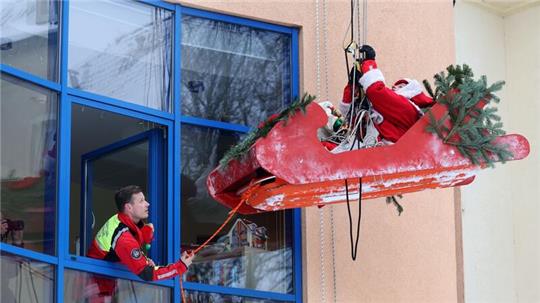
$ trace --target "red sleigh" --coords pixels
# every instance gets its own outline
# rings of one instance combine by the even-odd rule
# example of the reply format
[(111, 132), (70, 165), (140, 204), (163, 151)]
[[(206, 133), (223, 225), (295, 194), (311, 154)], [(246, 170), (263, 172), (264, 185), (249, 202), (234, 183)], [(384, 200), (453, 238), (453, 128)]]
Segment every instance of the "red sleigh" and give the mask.
[[(419, 191), (431, 188), (442, 188), (469, 184), (473, 181), (477, 171), (486, 165), (473, 165), (471, 161), (460, 154), (456, 147), (446, 144), (435, 135), (425, 131), (428, 121), (427, 114), (423, 117), (396, 143), (392, 145), (350, 151), (337, 154), (332, 154), (323, 147), (317, 136), (317, 129), (326, 124), (327, 116), (318, 104), (310, 104), (305, 115), (298, 111), (285, 125), (282, 121), (276, 125), (265, 138), (260, 138), (242, 160), (233, 160), (223, 167), (219, 167), (210, 173), (207, 180), (207, 185), (210, 195), (219, 202), (231, 208), (236, 207), (244, 197), (246, 203), (240, 207), (239, 212), (245, 214), (343, 202), (347, 199), (344, 179), (348, 181), (349, 197), (352, 201), (358, 198), (358, 190), (359, 178), (362, 178), (362, 199), (369, 199)], [(508, 160), (517, 160), (525, 158), (529, 152), (529, 144), (525, 137), (516, 134), (497, 137), (496, 144), (506, 144), (513, 156)], [(437, 119), (446, 113), (446, 106), (436, 104), (430, 109)], [(249, 189), (249, 196), (242, 195)]]

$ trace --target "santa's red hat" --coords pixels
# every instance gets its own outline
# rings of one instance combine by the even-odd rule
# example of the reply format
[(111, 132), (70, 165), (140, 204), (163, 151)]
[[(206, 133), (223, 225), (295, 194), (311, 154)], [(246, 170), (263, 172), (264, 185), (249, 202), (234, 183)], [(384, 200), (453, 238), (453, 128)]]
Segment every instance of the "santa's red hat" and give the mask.
[(409, 99), (420, 108), (428, 107), (433, 105), (434, 103), (433, 99), (428, 96), (423, 92), (421, 84), (417, 80), (405, 78), (399, 80), (394, 83), (394, 87), (395, 87), (401, 84), (405, 85), (394, 90), (398, 94), (403, 96)]

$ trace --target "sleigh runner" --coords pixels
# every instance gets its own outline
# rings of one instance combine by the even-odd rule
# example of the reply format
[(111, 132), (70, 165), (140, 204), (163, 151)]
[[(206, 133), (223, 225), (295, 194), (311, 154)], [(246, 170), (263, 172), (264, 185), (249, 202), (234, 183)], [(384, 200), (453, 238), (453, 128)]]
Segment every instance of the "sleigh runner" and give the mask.
[[(392, 145), (350, 151), (337, 154), (333, 154), (326, 150), (317, 137), (317, 130), (326, 123), (327, 117), (322, 108), (314, 103), (307, 106), (306, 115), (298, 111), (286, 124), (280, 121), (265, 138), (260, 138), (242, 159), (229, 162), (225, 167), (218, 167), (208, 175), (207, 184), (210, 195), (219, 202), (231, 208), (237, 205), (245, 197), (245, 203), (238, 212), (245, 214), (301, 207), (346, 202), (345, 180), (348, 180), (349, 198), (353, 199), (358, 196), (359, 178), (362, 178), (362, 198), (369, 199), (419, 191), (430, 188), (442, 188), (468, 184), (472, 182), (477, 171), (486, 165), (475, 165), (468, 159), (460, 154), (456, 147), (445, 143), (435, 135), (427, 132), (428, 119), (427, 115), (421, 118), (399, 141)], [(525, 158), (529, 152), (529, 144), (525, 137), (515, 134), (498, 136), (495, 143), (505, 145), (512, 154), (511, 161)], [(446, 106), (437, 103), (430, 111), (437, 119), (446, 113)], [(253, 187), (248, 197), (242, 196), (249, 187)]]

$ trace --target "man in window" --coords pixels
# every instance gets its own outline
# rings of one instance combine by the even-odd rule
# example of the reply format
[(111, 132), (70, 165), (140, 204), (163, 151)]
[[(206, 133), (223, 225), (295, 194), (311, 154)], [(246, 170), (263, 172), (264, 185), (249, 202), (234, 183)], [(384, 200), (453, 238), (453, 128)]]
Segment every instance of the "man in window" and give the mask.
[[(149, 204), (139, 186), (131, 185), (122, 188), (115, 193), (115, 200), (118, 212), (108, 220), (98, 232), (88, 252), (88, 257), (115, 262), (120, 262), (145, 281), (150, 281), (168, 279), (184, 273), (192, 262), (194, 256), (185, 251), (180, 259), (175, 263), (164, 266), (157, 266), (145, 253), (146, 247), (153, 240), (153, 224), (144, 224), (143, 220), (147, 219), (149, 214), (148, 208)], [(107, 302), (105, 298), (112, 296), (116, 286), (115, 280), (94, 278), (99, 290), (99, 297), (105, 299), (91, 302)]]

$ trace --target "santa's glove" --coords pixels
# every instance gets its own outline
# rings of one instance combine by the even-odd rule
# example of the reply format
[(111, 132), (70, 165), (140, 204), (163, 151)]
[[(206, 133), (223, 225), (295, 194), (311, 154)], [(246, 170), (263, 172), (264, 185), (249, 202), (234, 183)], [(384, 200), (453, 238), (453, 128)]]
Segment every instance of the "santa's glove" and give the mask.
[(363, 53), (364, 60), (374, 60), (376, 56), (376, 52), (375, 52), (374, 48), (369, 45), (366, 44), (362, 46), (359, 51), (362, 55)]
[[(352, 84), (347, 84), (344, 89), (343, 91), (342, 102), (344, 104), (348, 104), (352, 103), (353, 98), (352, 89)], [(345, 109), (340, 107), (340, 111), (345, 115), (347, 113), (348, 109), (344, 110)], [(355, 90), (358, 91), (358, 89)]]

